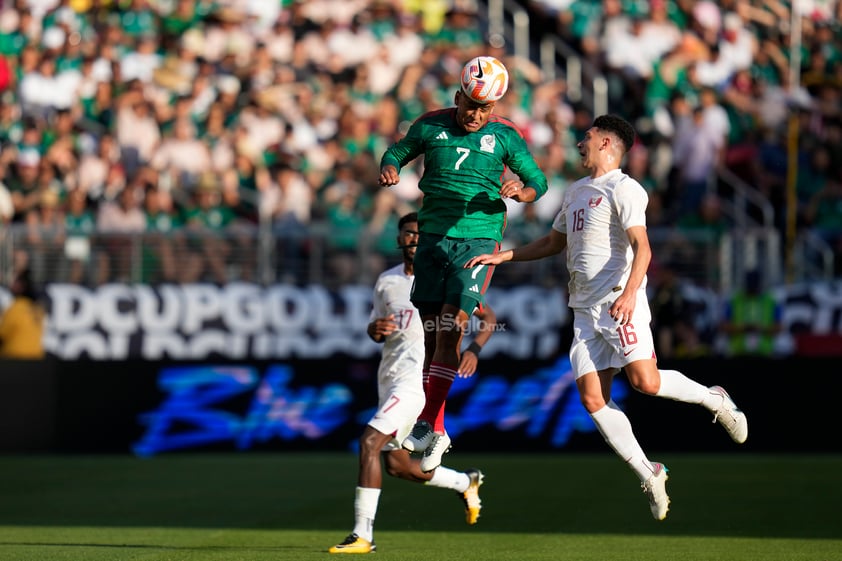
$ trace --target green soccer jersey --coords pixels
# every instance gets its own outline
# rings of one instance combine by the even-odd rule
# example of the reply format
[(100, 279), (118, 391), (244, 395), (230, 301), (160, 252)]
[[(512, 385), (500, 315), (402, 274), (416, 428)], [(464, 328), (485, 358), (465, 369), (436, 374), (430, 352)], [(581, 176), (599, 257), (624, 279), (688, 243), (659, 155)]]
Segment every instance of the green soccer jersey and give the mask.
[(518, 129), (508, 120), (492, 115), (484, 128), (474, 132), (467, 132), (456, 122), (456, 108), (424, 114), (411, 126), (406, 136), (387, 149), (381, 160), (381, 166), (394, 165), (398, 170), (420, 155), (424, 154), (424, 172), (419, 184), (424, 195), (422, 207), (419, 213), (419, 228), (423, 232), (456, 238), (486, 238), (501, 241), (506, 222), (506, 205), (498, 192), (507, 166), (521, 179), (525, 186), (534, 188), (539, 198), (547, 191), (547, 180), (535, 161)]

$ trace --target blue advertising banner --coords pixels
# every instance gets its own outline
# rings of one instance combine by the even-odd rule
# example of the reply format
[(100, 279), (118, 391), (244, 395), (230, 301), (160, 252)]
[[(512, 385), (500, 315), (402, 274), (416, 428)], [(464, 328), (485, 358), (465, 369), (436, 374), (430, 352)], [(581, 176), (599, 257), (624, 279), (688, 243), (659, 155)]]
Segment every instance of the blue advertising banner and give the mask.
[[(138, 424), (144, 428), (142, 435), (131, 445), (135, 455), (148, 456), (164, 452), (221, 445), (241, 450), (259, 449), (264, 447), (285, 448), (303, 443), (334, 442), (353, 448), (360, 433), (375, 411), (376, 389), (372, 376), (364, 385), (347, 378), (318, 380), (308, 375), (313, 367), (296, 368), (289, 364), (271, 364), (263, 368), (241, 365), (209, 365), (161, 367), (156, 383), (163, 396), (157, 408), (138, 414)], [(453, 439), (465, 434), (467, 443), (471, 447), (471, 434), (487, 431), (517, 435), (521, 441), (519, 447), (529, 449), (556, 449), (565, 447), (573, 435), (593, 433), (596, 429), (579, 401), (568, 359), (564, 358), (544, 366), (522, 364), (518, 378), (494, 370), (493, 365), (471, 378), (457, 378), (448, 397), (447, 429)], [(627, 393), (623, 379), (615, 387), (615, 400), (622, 404)]]
[[(58, 361), (0, 361), (0, 451), (9, 452), (124, 453), (146, 457), (175, 452), (231, 451), (238, 452), (325, 450), (353, 450), (376, 405), (376, 360), (342, 356), (329, 359), (252, 362)], [(836, 409), (829, 400), (842, 391), (836, 358), (749, 359), (667, 361), (662, 367), (678, 370), (706, 386), (722, 384), (749, 417), (749, 440), (743, 445), (734, 444), (703, 407), (631, 392), (622, 372), (615, 378), (614, 397), (627, 414), (644, 449), (654, 452), (842, 452), (842, 441), (823, 430), (806, 430), (793, 415), (809, 410), (810, 427), (837, 427)], [(519, 360), (502, 357), (481, 361), (479, 373), (468, 379), (457, 379), (447, 402), (447, 426), (457, 451), (609, 452), (581, 405), (567, 359), (561, 356), (546, 360)], [(810, 383), (794, 377), (793, 373), (809, 373)]]

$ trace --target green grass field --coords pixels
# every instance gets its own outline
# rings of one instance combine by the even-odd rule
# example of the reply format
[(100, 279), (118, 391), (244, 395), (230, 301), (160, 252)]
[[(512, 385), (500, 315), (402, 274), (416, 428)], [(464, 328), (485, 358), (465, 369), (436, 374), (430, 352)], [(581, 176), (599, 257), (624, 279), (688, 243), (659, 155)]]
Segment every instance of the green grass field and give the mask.
[[(377, 558), (407, 561), (655, 560), (814, 561), (842, 560), (842, 456), (690, 455), (657, 455), (670, 469), (671, 512), (665, 522), (654, 522), (633, 474), (607, 451), (604, 455), (486, 455), (450, 454), (445, 462), (455, 468), (480, 467), (487, 477), (481, 493), (484, 509), (476, 527), (465, 526), (460, 500), (451, 492), (386, 478), (376, 526)], [(0, 456), (0, 560), (28, 561), (181, 560), (245, 561), (329, 559), (325, 549), (343, 538), (352, 528), (356, 457), (346, 454), (218, 454), (168, 455), (147, 459), (119, 456)]]

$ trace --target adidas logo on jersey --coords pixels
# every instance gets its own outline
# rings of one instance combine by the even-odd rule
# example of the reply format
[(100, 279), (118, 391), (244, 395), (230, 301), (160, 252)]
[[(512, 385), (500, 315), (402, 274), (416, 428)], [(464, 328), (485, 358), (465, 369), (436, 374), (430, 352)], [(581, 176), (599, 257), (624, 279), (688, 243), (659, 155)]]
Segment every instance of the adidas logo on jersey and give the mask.
[(446, 132), (442, 131), (434, 138), (442, 140), (447, 140), (448, 138), (448, 134), (447, 136)]
[(477, 284), (475, 284), (469, 288), (469, 291), (479, 293), (479, 288)]

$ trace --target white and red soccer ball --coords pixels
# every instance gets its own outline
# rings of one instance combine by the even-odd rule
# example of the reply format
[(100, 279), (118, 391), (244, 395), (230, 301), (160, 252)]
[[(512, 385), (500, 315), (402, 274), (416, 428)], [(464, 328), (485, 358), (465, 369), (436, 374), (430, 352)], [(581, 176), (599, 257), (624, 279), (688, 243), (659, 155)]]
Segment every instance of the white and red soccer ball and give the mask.
[(460, 79), (461, 89), (464, 94), (477, 103), (485, 104), (497, 101), (503, 97), (507, 90), (509, 82), (509, 74), (502, 62), (492, 56), (479, 56), (468, 61), (463, 68)]

